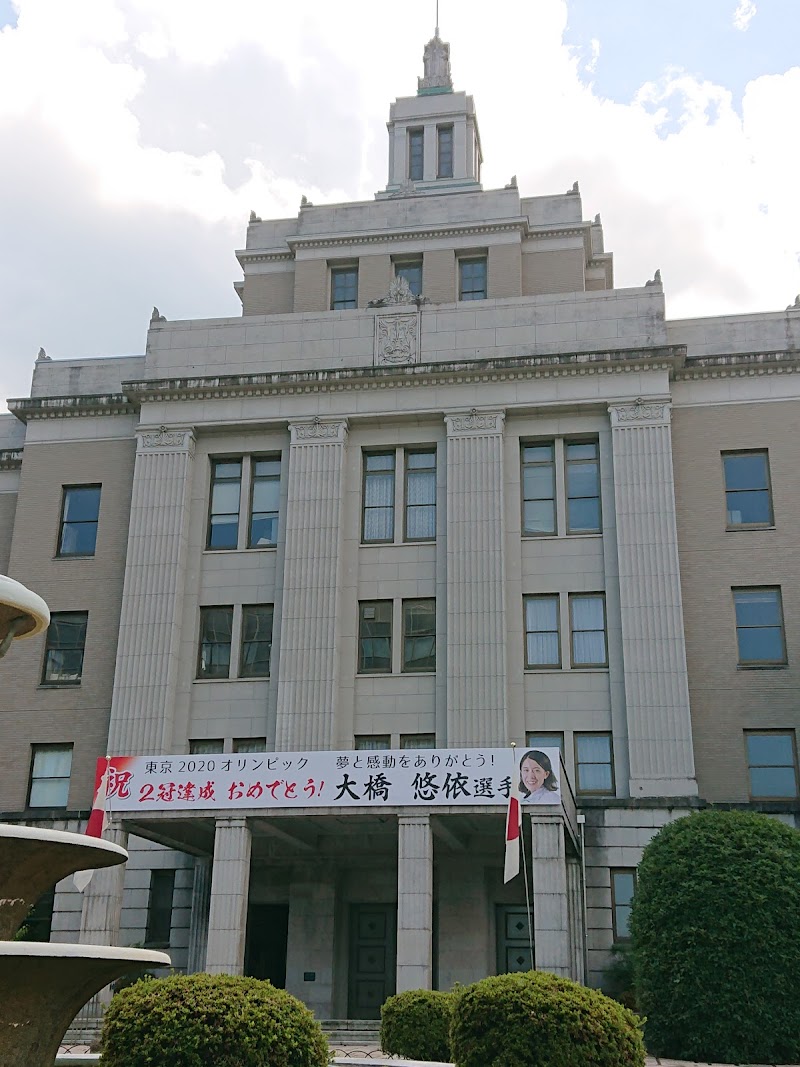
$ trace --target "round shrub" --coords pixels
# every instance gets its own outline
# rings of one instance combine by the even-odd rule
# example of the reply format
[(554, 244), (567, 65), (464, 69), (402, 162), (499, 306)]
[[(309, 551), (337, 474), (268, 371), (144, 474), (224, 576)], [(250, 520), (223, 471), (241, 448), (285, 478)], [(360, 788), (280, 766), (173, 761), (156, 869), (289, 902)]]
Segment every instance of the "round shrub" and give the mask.
[(637, 1003), (647, 1018), (645, 1033), (649, 1051), (654, 1055), (717, 1062), (800, 1063), (800, 833), (774, 819), (756, 813), (709, 811), (686, 816), (664, 827), (643, 851), (630, 923)]
[(389, 997), (381, 1007), (380, 1045), (384, 1052), (405, 1058), (446, 1062), (450, 1061), (449, 1029), (452, 1015), (452, 995), (446, 992), (420, 989), (408, 991)]
[(196, 974), (138, 982), (114, 996), (104, 1018), (102, 1037), (102, 1067), (212, 1067), (328, 1067), (329, 1051), (325, 1035), (309, 1010), (300, 1001), (264, 980), (221, 975)]
[(487, 978), (463, 989), (455, 996), (450, 1036), (453, 1059), (457, 1067), (587, 1067), (644, 1067), (645, 1057), (640, 1020), (631, 1011), (599, 992), (545, 972), (531, 971)]

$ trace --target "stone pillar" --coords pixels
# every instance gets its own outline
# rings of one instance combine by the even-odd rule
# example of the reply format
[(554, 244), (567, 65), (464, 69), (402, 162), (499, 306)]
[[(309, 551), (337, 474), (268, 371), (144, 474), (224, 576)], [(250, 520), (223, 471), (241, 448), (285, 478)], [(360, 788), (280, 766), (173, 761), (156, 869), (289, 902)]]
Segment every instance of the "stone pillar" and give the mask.
[(694, 765), (680, 579), (670, 427), (670, 405), (666, 402), (638, 402), (609, 406), (611, 418), (624, 674), (630, 768), (630, 797), (686, 796), (697, 795)]
[(244, 817), (221, 817), (216, 820), (214, 852), (211, 882), (206, 963), (205, 970), (209, 973), (242, 974), (244, 967), (245, 942), (250, 874), (251, 834)]
[[(295, 864), (290, 886), (286, 970), (286, 990), (301, 999), (319, 1018), (335, 1018), (333, 997), (334, 989), (334, 935), (336, 927), (336, 875), (332, 865), (318, 863), (312, 866)], [(305, 978), (313, 973), (313, 980)]]
[[(119, 946), (122, 900), (126, 863), (95, 870), (91, 880), (83, 892), (80, 943), (94, 945)], [(112, 992), (110, 987), (105, 987), (92, 997), (80, 1011), (73, 1026), (88, 1025), (101, 1017), (105, 1007), (111, 1000)], [(128, 849), (128, 834), (119, 823), (110, 822), (103, 836), (108, 841)]]
[(446, 416), (447, 442), (447, 744), (451, 746), (501, 746), (507, 743), (507, 690), (504, 543), (505, 531), (504, 514), (503, 441), (504, 415), (503, 411), (474, 411)]
[(531, 815), (532, 837), (533, 922), (536, 969), (550, 972), (565, 977), (571, 977), (569, 918), (564, 828), (561, 818), (548, 818)]
[(433, 842), (429, 815), (400, 815), (398, 821), (398, 892), (396, 992), (421, 988), (432, 989)]
[(347, 422), (317, 421), (291, 424), (288, 499), (285, 527), (285, 550), (277, 702), (276, 749), (284, 751), (329, 749), (333, 741), (338, 689), (338, 663), (336, 640), (341, 580), (343, 471)]
[(571, 967), (570, 978), (585, 985), (585, 939), (586, 935), (584, 910), (583, 875), (580, 861), (577, 857), (569, 856), (566, 863), (569, 918), (570, 946)]
[(175, 700), (181, 612), (184, 589), (194, 444), (192, 430), (163, 428), (138, 433), (116, 667), (109, 730), (109, 752), (122, 755), (160, 754), (171, 745), (171, 725)]
[(195, 859), (191, 901), (191, 908), (187, 963), (187, 974), (196, 973), (204, 970), (206, 963), (208, 938), (212, 862), (211, 858), (199, 857)]

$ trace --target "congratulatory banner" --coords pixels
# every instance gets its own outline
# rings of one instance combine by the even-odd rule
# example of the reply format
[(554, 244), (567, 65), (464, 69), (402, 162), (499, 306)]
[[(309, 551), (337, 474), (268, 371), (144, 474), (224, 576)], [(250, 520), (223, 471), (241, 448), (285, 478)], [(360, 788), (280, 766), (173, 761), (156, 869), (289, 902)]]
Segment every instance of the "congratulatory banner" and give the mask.
[(511, 748), (328, 752), (301, 752), (123, 757), (111, 757), (106, 775), (106, 759), (98, 759), (95, 806), (103, 806), (104, 795), (108, 811), (186, 810), (325, 807), (330, 808), (402, 806), (505, 805), (512, 788), (523, 804), (560, 804), (560, 769), (558, 749), (522, 750), (515, 759)]

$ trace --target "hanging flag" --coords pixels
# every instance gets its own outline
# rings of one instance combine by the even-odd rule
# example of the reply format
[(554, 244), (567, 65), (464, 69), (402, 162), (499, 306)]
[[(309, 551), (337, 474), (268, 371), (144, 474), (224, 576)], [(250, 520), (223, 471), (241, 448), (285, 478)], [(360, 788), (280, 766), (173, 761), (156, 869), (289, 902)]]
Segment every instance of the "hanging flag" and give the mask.
[(508, 882), (519, 874), (520, 866), (521, 820), (521, 807), (519, 798), (516, 794), (517, 776), (516, 749), (513, 753), (513, 767), (506, 822), (505, 845), (504, 883)]
[[(102, 838), (107, 825), (107, 799), (111, 762), (109, 758), (99, 758), (97, 762), (95, 791), (91, 811), (85, 832), (87, 836)], [(95, 870), (76, 871), (73, 876), (73, 882), (78, 891), (83, 892), (90, 882)]]

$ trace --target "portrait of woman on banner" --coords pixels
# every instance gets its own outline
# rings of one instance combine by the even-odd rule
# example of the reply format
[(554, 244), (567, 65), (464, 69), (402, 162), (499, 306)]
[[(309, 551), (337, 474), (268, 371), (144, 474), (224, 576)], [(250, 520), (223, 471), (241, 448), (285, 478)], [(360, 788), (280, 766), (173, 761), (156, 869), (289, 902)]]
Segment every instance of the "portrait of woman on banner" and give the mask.
[(523, 804), (557, 804), (560, 800), (560, 792), (557, 778), (553, 770), (551, 755), (541, 750), (530, 750), (522, 756), (519, 765), (520, 780), (518, 788)]

